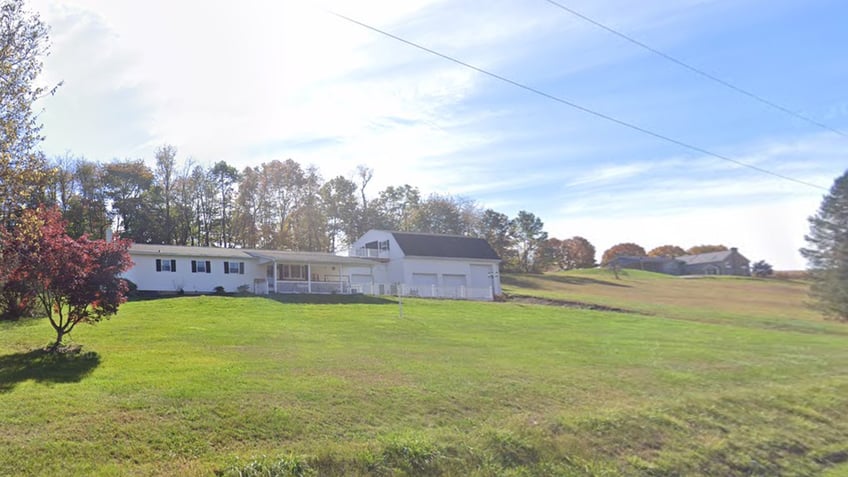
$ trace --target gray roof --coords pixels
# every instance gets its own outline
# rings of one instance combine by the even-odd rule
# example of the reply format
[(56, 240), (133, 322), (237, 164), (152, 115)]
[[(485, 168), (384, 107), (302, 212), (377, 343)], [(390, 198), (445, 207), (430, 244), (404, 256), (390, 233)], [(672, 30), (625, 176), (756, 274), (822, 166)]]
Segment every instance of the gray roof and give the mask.
[(319, 263), (370, 266), (374, 263), (369, 260), (318, 252), (305, 252), (231, 248), (144, 244), (133, 243), (129, 250), (131, 254), (148, 255), (160, 255), (194, 257), (249, 260), (254, 258), (266, 261), (273, 261), (295, 263)]
[(704, 264), (709, 263), (722, 262), (731, 256), (734, 252), (730, 250), (726, 251), (712, 252), (694, 255), (688, 255), (677, 257), (677, 259), (682, 261), (689, 265)]
[(284, 251), (257, 249), (246, 249), (245, 253), (260, 260), (293, 263), (313, 263), (333, 264), (370, 267), (374, 265), (374, 261), (360, 258), (336, 255), (331, 253), (313, 252)]
[(730, 256), (735, 254), (743, 260), (748, 261), (737, 249), (731, 249), (720, 252), (701, 253), (697, 255), (685, 255), (681, 257), (677, 257), (678, 260), (682, 260), (687, 265), (698, 265), (706, 263), (711, 263), (722, 262), (730, 258)]
[(185, 256), (198, 257), (221, 258), (228, 258), (247, 259), (251, 257), (242, 249), (213, 247), (204, 247), (186, 246), (133, 243), (129, 249), (130, 254), (151, 255)]
[(427, 233), (391, 232), (394, 238), (406, 256), (412, 256), (442, 258), (463, 258), (493, 260), (501, 259), (485, 239), (456, 235), (431, 234)]
[(671, 257), (663, 257), (641, 256), (617, 255), (614, 260), (639, 262), (646, 263), (662, 263), (673, 262), (676, 260)]

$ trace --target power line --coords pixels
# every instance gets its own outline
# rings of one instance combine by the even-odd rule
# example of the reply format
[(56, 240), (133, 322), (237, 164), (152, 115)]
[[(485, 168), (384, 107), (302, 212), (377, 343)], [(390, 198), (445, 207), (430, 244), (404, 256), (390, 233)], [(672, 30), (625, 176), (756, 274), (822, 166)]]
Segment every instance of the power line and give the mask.
[(828, 125), (784, 107), (755, 93), (751, 92), (676, 58), (664, 52), (650, 46), (630, 36), (591, 18), (554, 0), (543, 0), (585, 21), (619, 37), (675, 64), (732, 90), (789, 115), (844, 137), (848, 137), (848, 134)]
[(772, 176), (806, 186), (822, 190), (829, 190), (824, 187), (749, 164), (731, 158), (650, 130), (634, 124), (594, 110), (497, 74), (418, 44), (336, 12), (327, 9), (327, 12), (339, 18), (413, 47), (470, 69), (482, 74), (538, 95), (608, 121), (699, 153), (713, 157)]

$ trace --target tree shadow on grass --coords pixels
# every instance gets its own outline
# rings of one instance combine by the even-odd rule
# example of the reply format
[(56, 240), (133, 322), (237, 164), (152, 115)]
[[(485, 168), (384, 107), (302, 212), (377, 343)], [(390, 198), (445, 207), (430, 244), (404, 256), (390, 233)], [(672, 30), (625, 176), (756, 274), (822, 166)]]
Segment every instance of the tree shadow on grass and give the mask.
[(389, 299), (384, 297), (361, 294), (270, 294), (268, 298), (282, 303), (301, 304), (361, 304), (382, 305), (397, 304), (396, 300)]
[(502, 278), (502, 283), (508, 285), (518, 286), (531, 289), (541, 289), (545, 288), (539, 281), (555, 282), (561, 284), (581, 286), (588, 285), (600, 285), (624, 288), (631, 288), (631, 285), (593, 278), (562, 275), (542, 275), (532, 276), (537, 280), (530, 280), (520, 276), (508, 276), (504, 275)]
[(95, 352), (81, 352), (50, 353), (42, 349), (0, 356), (0, 393), (10, 392), (17, 384), (29, 380), (45, 383), (70, 383), (79, 382), (93, 371), (99, 365), (101, 360), (99, 354)]

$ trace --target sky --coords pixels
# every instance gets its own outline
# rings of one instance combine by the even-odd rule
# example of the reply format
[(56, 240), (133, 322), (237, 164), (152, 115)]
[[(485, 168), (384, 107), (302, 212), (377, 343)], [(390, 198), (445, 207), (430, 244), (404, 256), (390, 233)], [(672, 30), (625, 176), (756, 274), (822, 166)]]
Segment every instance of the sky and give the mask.
[[(542, 0), (198, 1), (31, 0), (27, 5), (51, 27), (52, 48), (39, 81), (47, 85), (63, 82), (55, 95), (39, 101), (48, 156), (68, 154), (97, 161), (142, 158), (152, 164), (155, 149), (167, 143), (178, 148), (178, 160), (210, 165), (223, 159), (241, 169), (277, 159), (317, 166), (326, 180), (341, 174), (352, 179), (359, 164), (375, 170), (365, 195), (372, 197), (387, 186), (411, 184), (423, 192), (463, 196), (511, 217), (526, 209), (541, 219), (550, 236), (562, 239), (577, 235), (590, 239), (600, 253), (618, 242), (636, 242), (647, 250), (662, 245), (723, 244), (738, 248), (750, 261), (765, 260), (779, 270), (802, 269), (807, 222), (836, 178), (848, 169), (848, 68), (844, 48), (848, 43), (848, 3), (835, 0), (646, 0), (640, 1), (558, 0), (563, 5), (736, 86), (843, 133), (839, 134), (778, 110), (700, 76)], [(336, 16), (340, 14), (539, 91), (695, 147), (817, 187), (766, 174), (617, 124), (449, 61)]]

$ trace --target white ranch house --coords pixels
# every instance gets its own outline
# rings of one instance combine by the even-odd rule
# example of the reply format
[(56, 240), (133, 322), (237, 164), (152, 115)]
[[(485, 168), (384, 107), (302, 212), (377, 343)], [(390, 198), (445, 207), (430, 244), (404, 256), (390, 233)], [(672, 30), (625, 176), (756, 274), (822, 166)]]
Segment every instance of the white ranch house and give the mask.
[(135, 283), (140, 291), (171, 293), (182, 291), (189, 293), (209, 293), (219, 286), (228, 292), (234, 292), (241, 288), (256, 294), (289, 293), (394, 295), (489, 300), (501, 293), (498, 265), (501, 260), (485, 240), (461, 236), (396, 232), (372, 230), (354, 243), (348, 256), (326, 253), (143, 244), (133, 244), (129, 251), (135, 265), (123, 275)]

